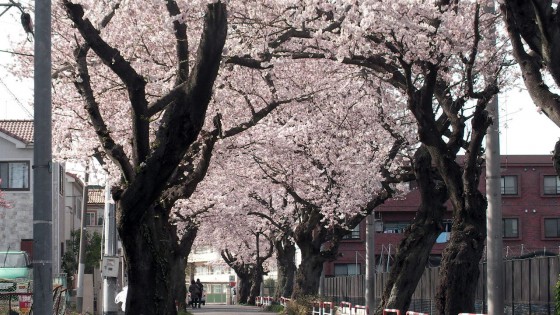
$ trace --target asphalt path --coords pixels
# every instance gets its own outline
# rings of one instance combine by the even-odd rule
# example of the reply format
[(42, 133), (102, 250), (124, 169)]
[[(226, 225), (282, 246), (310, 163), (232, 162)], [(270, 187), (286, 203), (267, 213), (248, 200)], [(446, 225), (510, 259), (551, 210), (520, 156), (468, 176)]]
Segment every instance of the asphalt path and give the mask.
[(219, 315), (226, 315), (224, 314), (235, 315), (249, 314), (256, 315), (273, 315), (274, 313), (270, 312), (266, 312), (262, 311), (262, 308), (254, 306), (238, 305), (211, 304), (206, 304), (199, 308), (188, 308), (188, 311), (194, 314)]

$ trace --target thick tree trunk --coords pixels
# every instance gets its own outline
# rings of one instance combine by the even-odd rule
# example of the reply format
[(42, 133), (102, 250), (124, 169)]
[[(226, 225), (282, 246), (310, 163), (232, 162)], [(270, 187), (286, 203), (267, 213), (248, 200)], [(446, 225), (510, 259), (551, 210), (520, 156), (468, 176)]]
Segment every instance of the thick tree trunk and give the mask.
[(473, 202), (467, 202), (468, 208), (460, 209), (455, 216), (450, 240), (443, 254), (442, 264), (440, 272), (440, 283), (436, 297), (436, 304), (440, 314), (453, 315), (464, 312), (469, 313), (474, 313), (474, 308), (476, 285), (479, 275), (479, 263), (482, 257), (486, 235), (486, 223), (485, 216), (487, 203), (483, 195), (478, 191), (476, 195), (469, 199)]
[(423, 273), (432, 247), (442, 230), (442, 221), (445, 210), (444, 202), (448, 199), (447, 191), (443, 182), (435, 180), (432, 171), (431, 157), (423, 145), (417, 151), (415, 155), (415, 170), (416, 178), (421, 195), (421, 204), (410, 228), (406, 230), (403, 240), (399, 244), (396, 257), (383, 293), (381, 302), (375, 313), (381, 315), (383, 308), (398, 309), (404, 314), (410, 305), (412, 296)]
[(278, 275), (276, 284), (275, 297), (277, 300), (281, 297), (291, 297), (293, 290), (296, 271), (295, 259), (296, 247), (291, 241), (287, 240), (285, 242), (277, 241), (275, 247), (276, 251)]
[(140, 224), (123, 224), (122, 219), (117, 224), (127, 260), (127, 271), (129, 284), (126, 305), (126, 314), (143, 315), (176, 315), (174, 296), (171, 291), (173, 285), (170, 281), (171, 267), (172, 238), (170, 232), (172, 228), (167, 215), (161, 208), (152, 206), (141, 219)]
[(254, 305), (256, 301), (256, 297), (261, 295), (260, 294), (260, 287), (261, 289), (263, 271), (261, 266), (257, 266), (253, 271), (251, 275), (251, 284), (249, 297), (247, 303), (247, 304)]
[(326, 260), (322, 258), (319, 251), (315, 249), (310, 251), (311, 248), (307, 248), (306, 250), (302, 249), (302, 261), (296, 273), (295, 284), (292, 296), (294, 298), (312, 295), (317, 295), (319, 287), (321, 274), (323, 269), (323, 264)]
[[(247, 304), (248, 302), (250, 293), (251, 285), (250, 279), (248, 275), (243, 275), (237, 274), (238, 278), (238, 291), (237, 289), (238, 304)], [(254, 300), (253, 303), (254, 305)]]
[[(178, 239), (176, 230), (174, 229), (171, 237), (175, 239), (174, 246), (172, 271), (171, 280), (173, 283), (172, 293), (174, 294), (174, 298), (180, 310), (186, 310), (187, 304), (186, 297), (187, 293), (186, 276), (186, 268), (188, 257), (190, 253), (198, 231), (197, 225), (191, 224), (187, 224), (187, 226), (183, 232), (181, 239)], [(176, 228), (176, 225), (172, 226)]]
[(186, 258), (182, 256), (175, 252), (172, 263), (172, 275), (171, 279), (172, 283), (172, 293), (174, 297), (175, 302), (177, 305), (179, 310), (186, 310), (187, 305), (186, 302), (187, 287), (186, 286)]

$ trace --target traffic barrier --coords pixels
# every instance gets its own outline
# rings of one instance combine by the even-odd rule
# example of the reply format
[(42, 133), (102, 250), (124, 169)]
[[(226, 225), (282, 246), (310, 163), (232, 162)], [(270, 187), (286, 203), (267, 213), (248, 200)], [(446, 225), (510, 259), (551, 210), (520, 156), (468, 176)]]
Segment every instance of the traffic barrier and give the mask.
[(488, 314), (478, 313), (460, 313), (457, 315), (486, 315)]
[(315, 315), (315, 314), (319, 315), (323, 315), (322, 312), (322, 302), (318, 301), (314, 302), (313, 303), (312, 314)]
[(258, 296), (255, 298), (255, 302), (256, 306), (263, 306), (263, 297), (259, 296)]
[(322, 313), (324, 315), (334, 315), (334, 306), (333, 302), (323, 302), (321, 307)]
[(357, 315), (368, 315), (369, 313), (369, 309), (365, 306), (359, 305), (355, 305), (354, 308), (354, 314)]
[(344, 302), (344, 301), (340, 303), (340, 309), (341, 315), (351, 315), (352, 313), (352, 304), (349, 302)]
[(383, 315), (401, 315), (400, 310), (396, 309), (384, 309), (383, 311)]
[(283, 297), (280, 297), (280, 304), (285, 307), (286, 307), (288, 303), (291, 299)]
[(408, 311), (407, 310), (406, 315), (430, 315), (427, 313), (417, 312), (413, 311)]
[(267, 296), (263, 298), (263, 306), (271, 306), (273, 304), (274, 298), (269, 296)]

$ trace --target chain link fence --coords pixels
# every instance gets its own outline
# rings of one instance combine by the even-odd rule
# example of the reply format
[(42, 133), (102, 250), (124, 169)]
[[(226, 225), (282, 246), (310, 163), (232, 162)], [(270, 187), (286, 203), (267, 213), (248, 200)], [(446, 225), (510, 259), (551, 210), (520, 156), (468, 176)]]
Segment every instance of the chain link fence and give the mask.
[[(32, 281), (17, 281), (10, 279), (0, 279), (0, 314), (15, 315), (28, 315), (33, 314), (33, 285)], [(66, 312), (68, 297), (68, 291), (65, 285), (65, 281), (60, 280), (67, 278), (65, 277), (54, 277), (53, 294), (53, 315), (64, 315)]]

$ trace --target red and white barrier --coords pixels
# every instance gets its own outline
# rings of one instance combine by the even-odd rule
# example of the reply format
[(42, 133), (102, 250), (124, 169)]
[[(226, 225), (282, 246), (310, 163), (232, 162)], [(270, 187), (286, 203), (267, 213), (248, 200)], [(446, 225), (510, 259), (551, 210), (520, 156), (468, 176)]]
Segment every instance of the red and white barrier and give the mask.
[(314, 302), (313, 304), (312, 313), (313, 315), (317, 314), (318, 315), (322, 315), (322, 302)]
[(266, 306), (271, 306), (274, 300), (274, 298), (269, 296), (267, 296), (263, 298), (263, 305)]
[(352, 304), (349, 302), (343, 302), (345, 301), (341, 302), (339, 306), (339, 310), (341, 315), (352, 315)]
[(355, 305), (354, 308), (354, 314), (357, 315), (368, 315), (369, 313), (369, 309), (365, 306), (359, 305)]
[(486, 315), (488, 314), (478, 313), (460, 313), (457, 315)]
[(321, 309), (322, 311), (322, 315), (334, 315), (334, 306), (333, 302), (323, 302), (322, 305)]
[(259, 296), (258, 296), (255, 298), (255, 302), (256, 306), (262, 306), (263, 304), (263, 297)]
[(407, 310), (406, 315), (430, 315), (427, 313), (417, 312), (413, 311), (408, 311)]
[(400, 310), (396, 309), (384, 309), (383, 311), (383, 315), (401, 315)]
[(289, 298), (281, 297), (280, 298), (280, 304), (285, 307), (287, 306), (287, 304), (290, 300)]

